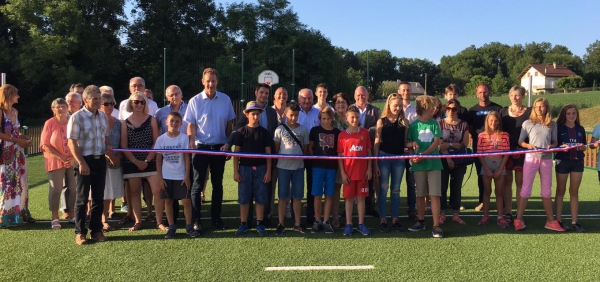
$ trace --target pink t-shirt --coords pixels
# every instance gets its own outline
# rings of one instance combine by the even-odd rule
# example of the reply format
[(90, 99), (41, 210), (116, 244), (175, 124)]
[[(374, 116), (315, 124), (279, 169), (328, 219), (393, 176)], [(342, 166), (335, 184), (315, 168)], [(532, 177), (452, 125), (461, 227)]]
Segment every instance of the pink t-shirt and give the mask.
[(71, 158), (72, 155), (68, 147), (67, 130), (67, 126), (66, 122), (64, 125), (59, 124), (56, 118), (51, 118), (45, 122), (41, 135), (40, 147), (44, 152), (44, 156), (45, 168), (46, 172), (48, 172), (62, 168), (66, 167), (62, 161), (58, 158), (51, 154), (51, 152), (43, 150), (42, 146), (45, 145), (52, 147), (61, 154)]

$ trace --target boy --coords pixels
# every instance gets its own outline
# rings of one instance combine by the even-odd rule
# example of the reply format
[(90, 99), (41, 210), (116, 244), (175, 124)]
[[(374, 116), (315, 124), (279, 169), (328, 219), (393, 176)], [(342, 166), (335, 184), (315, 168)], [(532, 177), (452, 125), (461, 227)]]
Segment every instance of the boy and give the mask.
[[(175, 238), (176, 230), (172, 206), (173, 202), (181, 199), (184, 207), (184, 212), (186, 224), (186, 233), (193, 237), (199, 236), (199, 231), (194, 230), (192, 223), (192, 216), (190, 190), (190, 155), (181, 153), (157, 153), (157, 159), (156, 166), (158, 178), (158, 183), (164, 187), (163, 194), (166, 205), (166, 211), (169, 228), (165, 237), (168, 239)], [(183, 117), (177, 112), (170, 112), (166, 118), (167, 132), (157, 138), (154, 149), (187, 149), (189, 142), (188, 136), (184, 134), (180, 134), (179, 129), (182, 123)]]
[[(443, 234), (439, 226), (440, 203), (441, 189), (441, 171), (443, 168), (439, 158), (413, 158), (411, 169), (413, 171), (416, 182), (417, 192), (417, 204), (418, 220), (416, 224), (408, 229), (411, 231), (418, 231), (425, 230), (425, 223), (424, 218), (425, 214), (426, 196), (430, 197), (433, 222), (432, 234), (434, 238), (442, 238)], [(430, 154), (438, 155), (439, 151), (438, 147), (442, 134), (437, 121), (432, 118), (434, 110), (435, 103), (431, 96), (422, 95), (416, 98), (416, 108), (417, 120), (410, 124), (408, 132), (407, 139), (412, 142), (413, 154), (424, 155)]]
[[(314, 204), (315, 220), (310, 233), (316, 233), (322, 230), (329, 234), (335, 232), (329, 221), (335, 188), (336, 174), (338, 165), (337, 160), (324, 160), (313, 163), (312, 173), (313, 179), (312, 196), (314, 196)], [(328, 107), (322, 107), (318, 115), (321, 125), (311, 129), (309, 136), (310, 144), (307, 152), (312, 155), (337, 156), (337, 140), (340, 130), (332, 126), (334, 115), (333, 110)], [(324, 220), (321, 224), (322, 202), (322, 197), (325, 193), (324, 216)]]
[[(255, 203), (255, 208), (257, 223), (256, 229), (260, 236), (266, 236), (267, 234), (263, 221), (264, 211), (264, 205), (268, 203), (268, 195), (269, 191), (268, 184), (271, 179), (271, 159), (255, 158), (242, 158), (235, 156), (233, 161), (234, 173), (234, 179), (238, 184), (238, 202), (240, 205), (240, 214), (241, 224), (235, 234), (240, 236), (248, 232), (248, 218), (250, 202), (254, 196)], [(270, 154), (272, 141), (269, 132), (259, 124), (259, 119), (263, 109), (254, 101), (250, 101), (247, 105), (245, 110), (243, 111), (248, 120), (248, 124), (238, 130), (234, 140), (235, 149), (234, 152), (243, 152), (265, 154)]]
[[(344, 236), (351, 236), (353, 231), (352, 218), (353, 208), (355, 197), (357, 200), (359, 224), (357, 230), (362, 234), (366, 236), (372, 234), (364, 224), (365, 206), (365, 199), (369, 194), (368, 180), (372, 177), (371, 171), (372, 171), (371, 160), (356, 158), (358, 159), (339, 159), (338, 163), (343, 184), (343, 196), (345, 200), (346, 224), (344, 232)], [(371, 156), (371, 149), (372, 145), (368, 130), (360, 127), (360, 116), (359, 109), (353, 105), (348, 108), (346, 115), (346, 119), (349, 125), (347, 129), (339, 134), (337, 150), (340, 156), (349, 156), (354, 157)]]
[[(285, 229), (284, 224), (285, 212), (288, 200), (290, 199), (290, 183), (291, 185), (291, 191), (292, 203), (294, 214), (294, 225), (293, 230), (303, 234), (307, 233), (306, 228), (300, 223), (301, 217), (302, 200), (304, 193), (304, 163), (302, 159), (291, 159), (283, 158), (278, 160), (277, 164), (278, 172), (278, 213), (279, 223), (276, 230), (278, 235), (284, 234)], [(285, 112), (286, 119), (286, 123), (279, 126), (276, 130), (274, 136), (274, 142), (275, 152), (282, 154), (302, 155), (306, 152), (309, 142), (309, 134), (307, 129), (298, 123), (300, 108), (297, 103), (293, 102), (287, 104)]]

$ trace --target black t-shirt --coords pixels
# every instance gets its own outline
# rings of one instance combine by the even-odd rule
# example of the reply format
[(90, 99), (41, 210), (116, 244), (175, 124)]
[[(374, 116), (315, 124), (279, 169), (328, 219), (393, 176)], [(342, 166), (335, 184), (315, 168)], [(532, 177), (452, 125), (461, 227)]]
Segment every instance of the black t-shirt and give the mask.
[(510, 117), (508, 107), (504, 107), (500, 112), (502, 120), (502, 127), (504, 131), (508, 133), (510, 139), (510, 143), (511, 149), (516, 149), (518, 146), (518, 140), (520, 135), (523, 122), (529, 119), (531, 114), (532, 109), (529, 106), (521, 116), (517, 117)]
[[(337, 143), (338, 137), (340, 130), (334, 127), (332, 130), (325, 130), (322, 126), (318, 126), (311, 129), (309, 135), (309, 139), (313, 144), (312, 150), (315, 155), (321, 155), (334, 156), (338, 155), (337, 150)], [(313, 162), (313, 167), (328, 169), (338, 169), (338, 164), (337, 160), (320, 160)]]
[(397, 122), (390, 122), (388, 118), (384, 117), (385, 118), (381, 118), (383, 124), (381, 134), (381, 138), (379, 148), (379, 150), (388, 153), (388, 154), (399, 155), (404, 153), (406, 134), (407, 128)]
[[(245, 126), (237, 130), (238, 132), (235, 137), (233, 145), (240, 147), (240, 152), (253, 153), (265, 153), (265, 147), (271, 147), (273, 142), (270, 134), (267, 130), (260, 126), (254, 127)], [(239, 166), (257, 166), (266, 165), (266, 159), (262, 158), (239, 158)]]
[(477, 104), (469, 109), (468, 113), (467, 122), (471, 129), (470, 130), (471, 137), (473, 141), (473, 146), (476, 146), (478, 138), (478, 134), (484, 130), (485, 126), (485, 121), (486, 117), (490, 111), (495, 111), (499, 112), (503, 107), (493, 102), (490, 102), (490, 104), (484, 107)]

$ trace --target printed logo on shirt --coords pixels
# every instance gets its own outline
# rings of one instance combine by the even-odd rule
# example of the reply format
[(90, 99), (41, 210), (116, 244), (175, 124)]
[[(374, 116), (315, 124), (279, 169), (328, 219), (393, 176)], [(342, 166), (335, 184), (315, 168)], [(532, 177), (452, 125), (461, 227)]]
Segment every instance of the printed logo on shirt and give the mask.
[(350, 152), (362, 152), (363, 150), (363, 146), (352, 145), (350, 149)]
[(418, 138), (421, 142), (432, 142), (434, 138), (434, 136), (433, 132), (429, 129), (427, 129), (419, 131)]
[(335, 135), (333, 134), (331, 134), (319, 133), (319, 147), (324, 148), (333, 148), (335, 144), (335, 138), (334, 140)]
[(488, 115), (490, 111), (488, 110), (484, 110), (486, 111), (478, 111), (476, 112), (476, 116), (486, 116)]

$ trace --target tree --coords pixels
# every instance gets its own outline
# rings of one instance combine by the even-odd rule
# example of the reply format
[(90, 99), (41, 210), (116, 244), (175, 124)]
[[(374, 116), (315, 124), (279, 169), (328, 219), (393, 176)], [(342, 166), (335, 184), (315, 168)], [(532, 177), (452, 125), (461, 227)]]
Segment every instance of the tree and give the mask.
[(600, 79), (600, 40), (596, 40), (595, 42), (589, 45), (586, 49), (586, 53), (583, 57), (584, 67), (584, 73), (585, 79), (588, 83)]
[(504, 76), (501, 72), (502, 71), (498, 71), (498, 72), (494, 77), (491, 82), (491, 90), (493, 95), (499, 96), (508, 92), (511, 85), (510, 80)]
[(584, 81), (582, 77), (578, 76), (566, 76), (568, 77), (563, 77), (559, 79), (556, 83), (557, 88), (561, 88), (565, 90), (570, 90), (583, 87), (584, 83)]
[(388, 81), (382, 81), (379, 86), (375, 96), (377, 96), (372, 98), (386, 98), (389, 94), (393, 93), (397, 93), (397, 91), (399, 83), (395, 81), (391, 81), (387, 80)]
[(368, 78), (370, 87), (369, 91), (375, 93), (381, 82), (385, 80), (396, 80), (398, 76), (396, 59), (389, 50), (378, 50), (372, 49), (359, 52), (356, 55), (359, 60), (361, 69), (367, 72), (368, 67)]
[(474, 96), (476, 95), (476, 87), (481, 84), (487, 84), (488, 86), (492, 84), (492, 80), (488, 77), (486, 76), (476, 75), (471, 78), (469, 82), (465, 85), (464, 90), (465, 95)]

